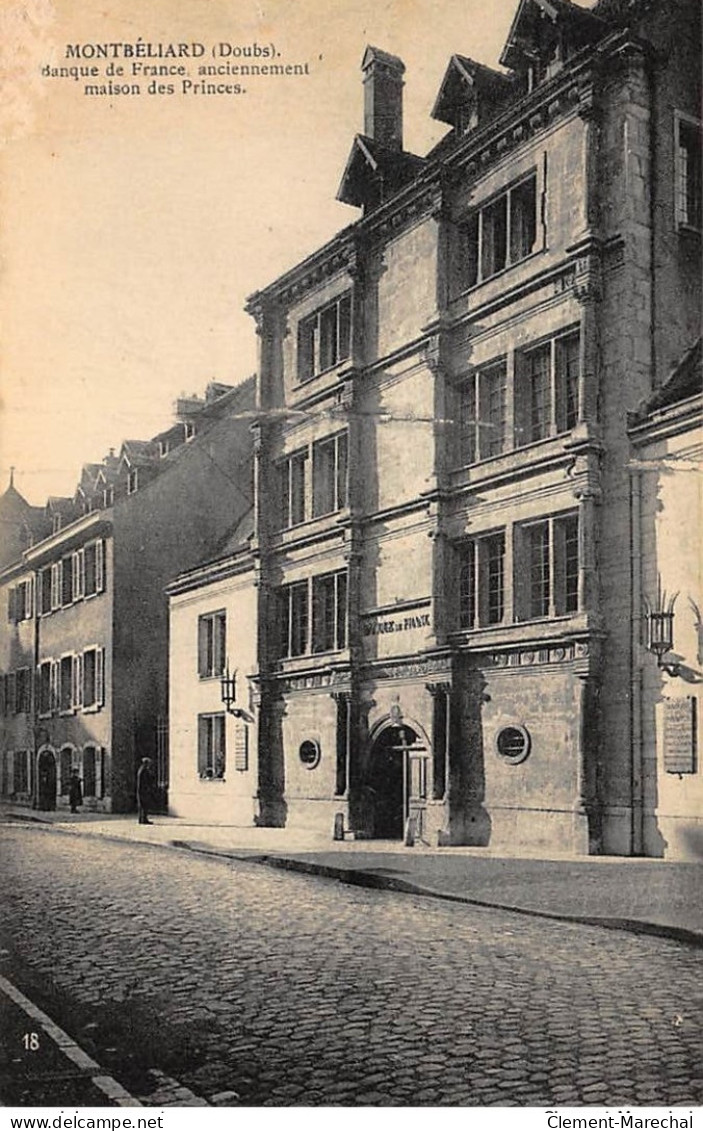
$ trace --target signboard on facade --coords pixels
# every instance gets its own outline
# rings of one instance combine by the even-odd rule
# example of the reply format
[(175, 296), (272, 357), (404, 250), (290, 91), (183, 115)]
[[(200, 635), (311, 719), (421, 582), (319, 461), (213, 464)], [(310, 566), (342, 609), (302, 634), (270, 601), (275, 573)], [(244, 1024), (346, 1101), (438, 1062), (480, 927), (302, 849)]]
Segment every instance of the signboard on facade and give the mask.
[(421, 606), (403, 607), (399, 609), (387, 608), (363, 615), (361, 619), (361, 630), (365, 654), (370, 658), (384, 657), (413, 652), (424, 647), (428, 635), (431, 631), (431, 614), (428, 602)]
[(396, 633), (402, 633), (422, 628), (430, 629), (431, 625), (430, 613), (415, 612), (394, 616), (387, 614), (375, 614), (362, 617), (362, 633), (365, 637)]

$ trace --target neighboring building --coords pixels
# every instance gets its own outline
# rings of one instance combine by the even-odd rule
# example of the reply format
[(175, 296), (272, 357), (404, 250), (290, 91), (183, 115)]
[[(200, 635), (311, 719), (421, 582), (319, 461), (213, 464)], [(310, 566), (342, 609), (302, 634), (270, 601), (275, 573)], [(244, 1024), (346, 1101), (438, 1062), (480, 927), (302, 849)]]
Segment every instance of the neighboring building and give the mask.
[(193, 398), (177, 402), (178, 422), (170, 431), (149, 441), (125, 441), (118, 457), (111, 452), (101, 464), (85, 466), (73, 499), (50, 498), (43, 518), (49, 529), (0, 572), (0, 601), (7, 614), (0, 628), (0, 750), (3, 760), (2, 795), (45, 809), (67, 804), (67, 789), (72, 767), (80, 770), (86, 807), (117, 812), (133, 809), (136, 764), (144, 754), (154, 757), (164, 804), (168, 781), (167, 738), (168, 610), (165, 587), (171, 577), (215, 550), (233, 523), (252, 506), (251, 438), (247, 416), (254, 404), (254, 380), (235, 388), (211, 384), (205, 399)]
[[(221, 547), (217, 559), (180, 575), (170, 584), (170, 748), (172, 769), (168, 808), (173, 815), (240, 825), (253, 825), (257, 813), (258, 769), (258, 745), (255, 696), (248, 677), (257, 670), (256, 591), (254, 587), (254, 565), (249, 546), (253, 516), (250, 510)], [(233, 702), (223, 703), (222, 678), (229, 679)]]
[(631, 708), (633, 585), (630, 556), (630, 445), (626, 415), (648, 397), (700, 333), (701, 164), (699, 10), (696, 0), (602, 0), (589, 10), (563, 0), (520, 0), (498, 72), (461, 55), (452, 56), (432, 114), (452, 129), (425, 159), (402, 150), (402, 61), (372, 47), (364, 55), (365, 128), (353, 143), (338, 198), (363, 210), (360, 219), (249, 301), (260, 337), (256, 517), (252, 549), (257, 573), (260, 696), (258, 821), (331, 829), (337, 813), (357, 836), (401, 838), (404, 828), (433, 843), (662, 855), (668, 833), (641, 815), (643, 794), (655, 787), (632, 774), (638, 723)]
[[(657, 389), (632, 418), (630, 432), (634, 455), (630, 465), (632, 484), (632, 629), (632, 769), (642, 838), (650, 853), (703, 858), (703, 777), (701, 731), (701, 686), (703, 682), (703, 558), (701, 554), (703, 442), (703, 395), (701, 391), (701, 344), (700, 339), (661, 388)], [(665, 636), (658, 660), (647, 647), (652, 645), (651, 616), (662, 620)]]

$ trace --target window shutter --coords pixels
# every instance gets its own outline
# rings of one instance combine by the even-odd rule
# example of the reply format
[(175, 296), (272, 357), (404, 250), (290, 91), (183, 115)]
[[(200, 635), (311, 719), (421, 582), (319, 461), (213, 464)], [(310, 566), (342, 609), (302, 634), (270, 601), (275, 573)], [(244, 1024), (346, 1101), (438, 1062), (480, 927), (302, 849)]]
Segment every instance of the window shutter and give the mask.
[(16, 587), (11, 587), (8, 591), (8, 621), (12, 623), (16, 623), (16, 619), (17, 591)]
[(224, 674), (226, 662), (226, 614), (222, 613), (217, 616), (216, 626), (217, 640), (216, 649), (215, 670), (214, 674), (220, 676)]
[(35, 586), (34, 577), (33, 575), (28, 579), (27, 586), (25, 615), (27, 619), (31, 619), (34, 615), (35, 603)]
[(105, 542), (101, 539), (96, 544), (96, 592), (102, 592), (105, 587)]
[(7, 677), (7, 711), (8, 715), (12, 715), (16, 713), (16, 673), (9, 673)]
[(51, 565), (51, 607), (53, 611), (61, 606), (61, 570), (62, 562)]
[(0, 717), (6, 716), (7, 711), (7, 677), (3, 673), (0, 677)]
[(59, 661), (51, 661), (50, 672), (50, 710), (55, 710), (58, 706), (59, 667)]
[(214, 776), (219, 778), (224, 776), (226, 768), (226, 720), (224, 714), (213, 717), (213, 768)]
[(207, 717), (198, 716), (198, 773), (200, 777), (205, 777), (207, 770), (208, 736), (208, 727), (209, 721)]
[(201, 617), (198, 622), (198, 673), (201, 678), (210, 675), (208, 661), (210, 624), (207, 617)]
[(96, 651), (96, 671), (95, 675), (96, 689), (95, 699), (98, 706), (104, 705), (104, 666), (105, 650), (99, 647)]
[(102, 799), (103, 795), (103, 782), (104, 760), (104, 748), (98, 746), (95, 751), (95, 795), (96, 799)]
[(82, 549), (75, 552), (73, 556), (73, 594), (75, 599), (83, 598), (84, 594), (84, 552)]
[(74, 708), (81, 708), (83, 699), (82, 662), (82, 654), (77, 654), (73, 656), (73, 687), (72, 704)]

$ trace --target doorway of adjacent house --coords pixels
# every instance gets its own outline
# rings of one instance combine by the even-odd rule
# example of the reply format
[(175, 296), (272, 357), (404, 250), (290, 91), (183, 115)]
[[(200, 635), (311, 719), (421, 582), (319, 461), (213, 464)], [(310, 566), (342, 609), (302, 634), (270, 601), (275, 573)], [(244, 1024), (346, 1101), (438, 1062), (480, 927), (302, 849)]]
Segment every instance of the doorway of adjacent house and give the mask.
[(406, 724), (387, 726), (377, 737), (371, 750), (367, 783), (372, 806), (372, 837), (379, 839), (402, 840), (409, 811), (411, 785), (409, 771), (409, 750), (418, 748), (418, 737), (415, 731)]
[(56, 809), (57, 791), (57, 775), (56, 760), (52, 751), (44, 750), (39, 754), (38, 763), (37, 794), (37, 803), (40, 810), (48, 811)]

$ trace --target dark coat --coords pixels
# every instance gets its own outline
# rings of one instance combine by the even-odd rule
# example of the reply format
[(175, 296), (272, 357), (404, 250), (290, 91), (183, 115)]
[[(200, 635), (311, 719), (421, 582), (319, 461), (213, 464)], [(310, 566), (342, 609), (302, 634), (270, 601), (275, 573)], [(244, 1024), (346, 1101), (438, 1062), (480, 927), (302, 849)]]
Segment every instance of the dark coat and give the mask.
[(153, 783), (150, 765), (141, 764), (138, 769), (137, 774), (136, 790), (138, 802), (144, 806), (148, 805), (152, 799)]
[(83, 799), (82, 788), (80, 779), (76, 776), (75, 776), (70, 779), (68, 792), (69, 801), (71, 806), (78, 806), (82, 805)]

